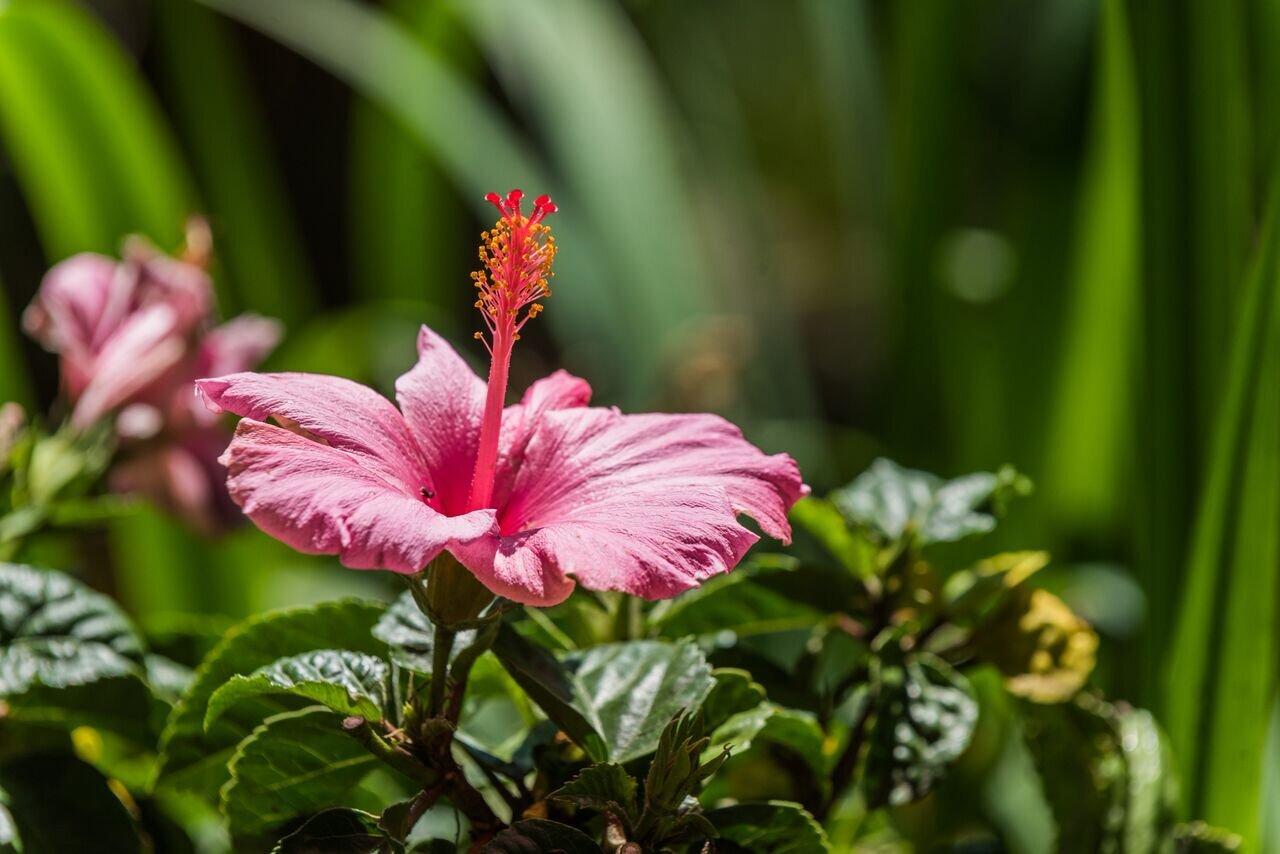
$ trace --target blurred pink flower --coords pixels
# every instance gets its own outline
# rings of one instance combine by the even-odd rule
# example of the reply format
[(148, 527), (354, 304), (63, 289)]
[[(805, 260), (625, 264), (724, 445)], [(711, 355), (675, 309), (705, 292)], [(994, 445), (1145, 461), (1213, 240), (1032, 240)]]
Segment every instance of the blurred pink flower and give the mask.
[(556, 208), (543, 196), (528, 219), (520, 214), (518, 191), (494, 201), (503, 215), (481, 249), (486, 270), (476, 277), (492, 361), (487, 387), (442, 338), (423, 326), (418, 339), (418, 364), (396, 382), (398, 407), (365, 386), (341, 378), (297, 373), (240, 373), (196, 382), (211, 409), (244, 416), (224, 457), (231, 496), (262, 530), (303, 552), (337, 554), (348, 567), (417, 573), (446, 549), (492, 591), (524, 604), (549, 605), (565, 600), (576, 583), (653, 598), (670, 597), (736, 565), (758, 537), (738, 522), (739, 514), (753, 517), (770, 536), (789, 541), (788, 509), (806, 491), (794, 460), (784, 454), (765, 456), (728, 422), (714, 415), (624, 415), (612, 408), (589, 408), (589, 384), (560, 370), (530, 386), (519, 404), (504, 407), (510, 351), (522, 324), (539, 310), (554, 249), (541, 219)]
[(111, 475), (112, 487), (119, 491), (140, 491), (168, 506), (201, 529), (211, 532), (233, 517), (234, 507), (226, 497), (215, 457), (227, 441), (214, 416), (196, 400), (192, 383), (198, 376), (251, 369), (274, 347), (282, 333), (277, 321), (246, 314), (210, 330), (215, 305), (212, 282), (203, 266), (208, 250), (207, 228), (197, 219), (190, 226), (185, 259), (167, 257), (140, 237), (126, 240), (122, 260), (85, 252), (53, 266), (23, 317), (24, 328), (47, 349), (59, 355), (62, 391), (72, 406), (70, 423), (81, 430), (111, 416), (121, 443), (121, 456)]

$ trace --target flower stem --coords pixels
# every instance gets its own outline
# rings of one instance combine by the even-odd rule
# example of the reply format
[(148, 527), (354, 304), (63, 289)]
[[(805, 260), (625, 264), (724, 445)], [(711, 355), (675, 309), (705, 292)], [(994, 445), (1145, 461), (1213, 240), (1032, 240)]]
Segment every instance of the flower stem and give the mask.
[(437, 717), (443, 712), (449, 661), (456, 636), (455, 631), (436, 624), (433, 648), (433, 667), (429, 689), (428, 717)]

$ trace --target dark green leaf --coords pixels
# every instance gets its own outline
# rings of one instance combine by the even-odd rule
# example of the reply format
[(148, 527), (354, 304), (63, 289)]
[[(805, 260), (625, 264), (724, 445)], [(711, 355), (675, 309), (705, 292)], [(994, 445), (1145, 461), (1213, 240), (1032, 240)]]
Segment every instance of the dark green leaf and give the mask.
[(174, 703), (189, 686), (195, 675), (191, 669), (164, 656), (155, 654), (146, 654), (145, 659), (145, 667), (147, 682), (158, 695), (170, 703)]
[(705, 657), (698, 647), (689, 642), (633, 641), (596, 646), (576, 657), (574, 675), (582, 689), (607, 746), (609, 761), (625, 763), (648, 754), (656, 748), (662, 729), (679, 710), (698, 708), (710, 693), (715, 683)]
[(923, 654), (898, 663), (884, 662), (874, 680), (876, 718), (871, 732), (866, 772), (868, 802), (873, 806), (906, 804), (923, 797), (946, 775), (949, 764), (959, 757), (969, 744), (977, 719), (978, 706), (967, 679), (944, 662), (931, 655)]
[(701, 708), (707, 730), (714, 730), (734, 716), (758, 707), (765, 699), (766, 694), (763, 687), (751, 679), (751, 675), (747, 671), (735, 668), (716, 668), (711, 673), (716, 683), (703, 703)]
[(142, 660), (142, 644), (126, 616), (111, 600), (60, 573), (11, 564), (0, 564), (0, 696), (19, 694), (37, 682), (50, 687), (82, 685), (101, 679), (139, 673)]
[(850, 527), (844, 516), (831, 500), (807, 496), (793, 507), (789, 515), (792, 522), (809, 533), (848, 570), (859, 576), (871, 575), (875, 570), (875, 550), (865, 537), (858, 536)]
[(343, 715), (357, 715), (372, 721), (381, 720), (387, 700), (388, 665), (381, 659), (371, 655), (343, 650), (317, 650), (280, 659), (255, 671), (249, 676), (235, 676), (215, 691), (209, 701), (205, 718), (206, 731), (225, 711), (245, 699), (273, 693), (288, 693), (320, 703)]
[(131, 675), (103, 678), (88, 684), (54, 688), (37, 683), (21, 694), (7, 699), (6, 721), (54, 727), (67, 731), (83, 726), (114, 732), (136, 745), (152, 749), (165, 710), (138, 676)]
[(380, 762), (343, 729), (341, 716), (319, 706), (271, 716), (239, 744), (229, 764), (230, 780), (221, 788), (221, 807), (233, 836), (251, 836), (261, 834), (291, 819), (333, 806)]
[(391, 854), (404, 849), (380, 831), (376, 816), (357, 810), (345, 808), (337, 808), (323, 811), (306, 820), (298, 829), (283, 837), (272, 850), (272, 854)]
[(621, 817), (630, 819), (635, 815), (637, 783), (619, 764), (598, 764), (586, 767), (573, 779), (549, 795), (549, 799), (566, 802), (578, 807), (604, 812), (611, 812)]
[[(410, 593), (406, 590), (387, 609), (373, 629), (373, 635), (390, 647), (392, 659), (401, 666), (429, 676), (433, 668), (434, 626), (418, 606)], [(451, 654), (451, 659), (473, 642), (476, 634), (475, 629), (458, 632)]]
[(212, 693), (237, 674), (250, 673), (281, 658), (310, 650), (331, 648), (336, 645), (374, 655), (385, 655), (386, 647), (369, 633), (385, 609), (381, 604), (354, 600), (342, 601), (281, 610), (255, 616), (232, 628), (196, 671), (195, 678), (170, 715), (161, 738), (161, 755), (158, 779), (179, 788), (198, 790), (211, 797), (227, 778), (226, 764), (238, 742), (262, 719), (291, 707), (282, 698), (260, 697), (248, 700), (219, 718), (206, 733), (203, 724)]
[(751, 852), (755, 854), (824, 854), (830, 850), (825, 834), (821, 827), (800, 805), (782, 801), (770, 801), (763, 803), (747, 803), (706, 811), (704, 815), (719, 833), (715, 850), (726, 852)]
[(1000, 503), (1006, 495), (1026, 491), (1025, 481), (1015, 473), (1002, 470), (999, 474), (977, 473), (946, 481), (926, 472), (908, 469), (882, 457), (850, 485), (832, 494), (832, 500), (850, 522), (870, 528), (889, 542), (896, 542), (909, 535), (917, 545), (955, 541), (971, 535), (990, 532), (997, 522), (991, 506)]
[(570, 826), (547, 820), (529, 819), (516, 822), (495, 836), (482, 850), (486, 854), (565, 854), (601, 854), (601, 848), (586, 834)]
[(603, 728), (582, 687), (572, 672), (558, 661), (549, 651), (522, 636), (508, 625), (503, 625), (491, 650), (515, 681), (554, 724), (598, 762), (608, 760), (608, 747), (601, 732)]
[(655, 621), (662, 636), (675, 639), (691, 635), (716, 638), (723, 635), (742, 636), (766, 634), (799, 628), (810, 628), (824, 617), (823, 612), (795, 600), (762, 582), (781, 579), (779, 587), (784, 587), (792, 568), (768, 567), (742, 569), (715, 579), (672, 600), (670, 605)]
[(95, 769), (67, 753), (32, 754), (0, 767), (0, 800), (13, 818), (22, 851), (34, 854), (69, 852), (141, 852), (143, 848), (135, 826), (127, 810), (108, 787), (106, 779)]

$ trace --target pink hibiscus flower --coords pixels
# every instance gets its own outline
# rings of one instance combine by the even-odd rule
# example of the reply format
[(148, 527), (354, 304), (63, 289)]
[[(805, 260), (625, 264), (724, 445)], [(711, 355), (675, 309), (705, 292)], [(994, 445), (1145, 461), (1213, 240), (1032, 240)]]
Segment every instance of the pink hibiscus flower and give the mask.
[(505, 198), (489, 196), (502, 215), (481, 246), (482, 269), (475, 277), (491, 360), (487, 385), (437, 334), (423, 326), (418, 339), (418, 363), (395, 384), (398, 407), (365, 386), (335, 376), (242, 373), (196, 382), (211, 409), (244, 416), (224, 457), (231, 496), (261, 529), (304, 553), (338, 554), (347, 567), (415, 573), (446, 549), (492, 592), (529, 605), (550, 605), (566, 599), (576, 582), (597, 590), (618, 590), (652, 599), (672, 596), (736, 565), (758, 537), (739, 522), (739, 515), (751, 516), (769, 536), (789, 541), (788, 509), (806, 491), (795, 463), (787, 454), (768, 456), (746, 441), (738, 429), (716, 415), (630, 414), (588, 406), (591, 390), (586, 382), (561, 370), (531, 385), (518, 405), (504, 406), (511, 352), (523, 324), (540, 312), (556, 247), (543, 220), (557, 208), (543, 195), (523, 217), (519, 190)]
[(277, 321), (247, 314), (210, 329), (214, 308), (213, 284), (204, 267), (210, 247), (207, 226), (199, 219), (190, 222), (184, 259), (168, 257), (139, 237), (125, 242), (122, 261), (86, 252), (63, 261), (51, 268), (23, 318), (25, 330), (59, 357), (63, 393), (73, 406), (69, 422), (81, 430), (112, 416), (122, 453), (110, 476), (113, 489), (122, 492), (142, 492), (174, 510), (199, 529), (214, 532), (236, 516), (226, 495), (217, 458), (227, 439), (215, 416), (195, 398), (192, 382), (198, 377), (253, 368), (277, 344), (281, 330)]

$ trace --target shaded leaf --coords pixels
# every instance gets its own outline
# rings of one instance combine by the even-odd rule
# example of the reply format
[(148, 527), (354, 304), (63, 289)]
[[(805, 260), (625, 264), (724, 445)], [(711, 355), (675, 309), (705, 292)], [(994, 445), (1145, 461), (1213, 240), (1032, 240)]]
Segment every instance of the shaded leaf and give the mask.
[(91, 683), (100, 679), (139, 673), (143, 658), (141, 641), (125, 615), (113, 601), (63, 574), (12, 564), (0, 564), (0, 696), (19, 694), (37, 682), (53, 688)]
[(558, 661), (548, 650), (525, 638), (508, 625), (503, 624), (491, 650), (515, 681), (556, 726), (597, 761), (607, 761), (609, 749), (601, 732), (603, 728), (582, 687), (572, 672)]
[(0, 800), (11, 816), (24, 852), (75, 852), (86, 851), (141, 852), (143, 847), (134, 822), (101, 773), (68, 753), (32, 754), (0, 767)]
[(215, 691), (237, 674), (250, 673), (281, 658), (312, 650), (338, 646), (375, 655), (386, 654), (386, 645), (372, 637), (370, 631), (385, 609), (381, 604), (355, 600), (342, 600), (318, 605), (285, 609), (254, 616), (230, 629), (196, 671), (195, 678), (171, 712), (160, 741), (161, 756), (156, 778), (177, 788), (197, 790), (211, 797), (227, 778), (226, 764), (237, 744), (264, 718), (296, 706), (297, 701), (264, 696), (247, 700), (219, 718), (206, 732), (203, 725), (209, 701)]
[(870, 806), (903, 805), (927, 795), (947, 773), (948, 765), (960, 756), (968, 746), (977, 721), (978, 707), (971, 687), (965, 677), (935, 656), (923, 654), (897, 662), (882, 662), (874, 676), (875, 720), (870, 735), (866, 769), (867, 796)]
[(744, 670), (735, 668), (716, 668), (711, 673), (716, 683), (702, 704), (701, 709), (706, 727), (710, 730), (714, 730), (736, 715), (746, 712), (757, 707), (764, 702), (766, 694), (764, 688), (752, 679), (750, 673)]
[(526, 819), (515, 823), (495, 836), (482, 850), (486, 854), (556, 854), (601, 854), (601, 848), (586, 834), (570, 826), (551, 821), (538, 819)]
[(1227, 854), (1243, 850), (1243, 841), (1239, 835), (1227, 830), (1211, 826), (1201, 821), (1179, 824), (1174, 830), (1174, 849), (1177, 854)]
[(390, 854), (404, 849), (385, 835), (379, 827), (377, 817), (359, 810), (344, 808), (337, 808), (323, 811), (311, 817), (295, 830), (282, 838), (272, 850), (272, 854)]
[(717, 638), (727, 635), (732, 637), (765, 634), (800, 628), (810, 628), (826, 616), (815, 607), (795, 600), (762, 582), (781, 578), (781, 587), (795, 570), (789, 566), (769, 566), (740, 569), (731, 574), (719, 576), (698, 588), (686, 592), (675, 598), (656, 620), (656, 625), (661, 636), (675, 639), (691, 635)]
[(381, 720), (387, 700), (388, 665), (381, 659), (371, 655), (343, 650), (317, 650), (280, 659), (245, 676), (237, 675), (215, 691), (209, 701), (204, 723), (206, 730), (227, 710), (246, 698), (275, 693), (288, 693), (320, 703), (343, 715), (357, 715), (371, 721)]
[(971, 568), (957, 572), (947, 579), (943, 589), (943, 598), (953, 618), (968, 621), (977, 620), (994, 609), (1008, 592), (1048, 565), (1051, 556), (1045, 551), (1024, 551), (1003, 553), (981, 561)]
[(254, 836), (270, 830), (291, 819), (333, 806), (380, 762), (358, 742), (343, 730), (339, 716), (319, 706), (271, 716), (238, 745), (228, 767), (230, 779), (220, 791), (221, 808), (233, 836)]
[(716, 844), (716, 851), (730, 852), (741, 851), (756, 854), (823, 854), (830, 850), (825, 833), (820, 825), (798, 804), (781, 801), (770, 801), (763, 803), (747, 803), (710, 810), (702, 814), (715, 828), (719, 835)]
[(69, 732), (79, 727), (91, 727), (116, 733), (136, 745), (152, 749), (164, 712), (164, 706), (155, 699), (145, 683), (134, 674), (101, 679), (87, 684), (55, 688), (37, 683), (21, 694), (7, 699), (4, 721), (54, 727)]
[(583, 769), (576, 777), (549, 795), (549, 799), (565, 802), (581, 808), (586, 808), (602, 812), (610, 812), (629, 819), (635, 815), (638, 782), (618, 764), (596, 764)]
[(926, 472), (903, 468), (889, 460), (880, 458), (850, 485), (833, 493), (831, 499), (851, 523), (870, 528), (891, 543), (908, 536), (918, 545), (953, 541), (994, 530), (998, 505), (1007, 497), (1027, 490), (1026, 480), (1010, 469), (995, 473), (975, 473), (948, 481)]
[[(387, 609), (373, 629), (373, 635), (390, 647), (392, 659), (401, 666), (425, 675), (431, 675), (433, 665), (434, 625), (418, 606), (410, 593), (406, 590)], [(476, 630), (466, 630), (457, 633), (450, 660), (474, 641)]]

